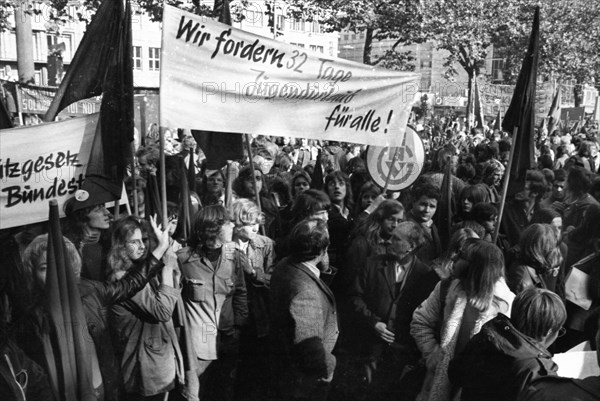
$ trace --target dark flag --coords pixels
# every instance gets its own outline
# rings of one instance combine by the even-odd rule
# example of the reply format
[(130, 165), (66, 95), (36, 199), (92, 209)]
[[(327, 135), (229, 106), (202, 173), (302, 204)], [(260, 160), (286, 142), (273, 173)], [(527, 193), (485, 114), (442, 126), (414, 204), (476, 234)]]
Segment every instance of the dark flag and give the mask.
[[(231, 133), (196, 130), (191, 130), (192, 134), (198, 145), (204, 151), (206, 158), (206, 168), (210, 170), (215, 170), (220, 169), (226, 165), (228, 160), (237, 160), (243, 158), (243, 139), (242, 135)], [(229, 0), (220, 0), (214, 2), (213, 16), (218, 17), (219, 22), (229, 25), (232, 25)]]
[(13, 124), (12, 119), (8, 110), (2, 98), (0, 98), (0, 129), (8, 129), (13, 128)]
[(558, 127), (558, 122), (560, 121), (561, 107), (561, 87), (557, 82), (556, 89), (550, 109), (548, 115), (549, 119), (548, 124), (548, 134), (551, 135)]
[(451, 236), (453, 218), (456, 207), (453, 195), (452, 186), (452, 180), (453, 176), (451, 172), (451, 163), (448, 159), (444, 172), (441, 188), (441, 196), (435, 222), (439, 230), (440, 239), (444, 248), (448, 246)]
[(324, 184), (323, 158), (323, 150), (319, 149), (315, 164), (313, 173), (311, 179), (311, 185), (310, 185), (312, 189), (323, 190)]
[(521, 191), (525, 186), (526, 173), (528, 169), (535, 168), (534, 144), (535, 104), (538, 58), (539, 58), (539, 7), (536, 7), (528, 49), (525, 56), (510, 105), (505, 115), (502, 126), (505, 132), (513, 133), (515, 128), (519, 128), (515, 139), (513, 136), (514, 154), (509, 174), (509, 183), (507, 195), (513, 195)]
[(58, 205), (55, 199), (50, 204), (48, 241), (47, 245), (46, 304), (52, 329), (50, 340), (44, 342), (45, 354), (53, 357), (47, 359), (48, 365), (54, 392), (58, 395), (57, 399), (90, 401), (100, 399), (102, 394), (94, 388), (93, 376), (100, 375), (96, 352), (94, 343), (90, 340), (76, 277), (67, 257), (64, 240), (60, 229)]
[(59, 88), (45, 117), (45, 121), (52, 121), (60, 111), (75, 101), (102, 94), (100, 120), (98, 124), (83, 188), (89, 190), (91, 186), (100, 186), (102, 190), (110, 193), (113, 199), (119, 199), (122, 191), (122, 184), (129, 156), (130, 143), (133, 139), (133, 69), (132, 60), (131, 9), (129, 0), (103, 1), (88, 28), (77, 50), (72, 63)]
[(500, 109), (497, 114), (497, 116), (494, 125), (493, 129), (496, 130), (502, 131), (501, 120), (501, 114)]
[(480, 91), (478, 86), (477, 75), (474, 75), (473, 84), (474, 88), (473, 93), (474, 95), (473, 104), (474, 122), (473, 127), (478, 128), (483, 128), (484, 126), (483, 110)]

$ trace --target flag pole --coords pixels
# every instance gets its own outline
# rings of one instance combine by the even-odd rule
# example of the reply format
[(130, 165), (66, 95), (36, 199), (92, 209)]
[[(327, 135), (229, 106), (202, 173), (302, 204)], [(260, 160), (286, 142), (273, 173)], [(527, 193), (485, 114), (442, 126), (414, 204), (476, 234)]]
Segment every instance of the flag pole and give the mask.
[[(256, 197), (256, 203), (258, 207), (260, 213), (262, 214), (262, 210), (259, 191), (258, 193), (257, 189), (255, 175), (255, 171), (252, 153), (250, 142), (250, 134), (244, 134), (246, 141), (245, 140), (250, 164), (250, 168), (252, 176), (252, 181)], [(264, 224), (260, 224), (260, 231), (262, 235), (265, 235), (265, 229), (263, 225)]]
[[(385, 194), (388, 188), (392, 170), (396, 163), (400, 147), (395, 147), (394, 155), (393, 157), (391, 166), (388, 172), (383, 190), (382, 194)], [(405, 130), (401, 146), (401, 147), (405, 147), (406, 143), (406, 140), (407, 134)]]
[(165, 130), (164, 126), (159, 128), (160, 151), (159, 155), (160, 175), (160, 190), (161, 200), (162, 222), (162, 226), (164, 230), (168, 225), (167, 204), (166, 181), (166, 173), (165, 150), (165, 136), (164, 132)]
[(138, 217), (139, 199), (138, 201), (137, 184), (135, 162), (135, 151), (134, 146), (135, 148), (134, 142), (132, 142), (130, 147), (131, 151), (131, 168), (133, 199), (133, 216)]
[(446, 194), (447, 198), (447, 217), (448, 221), (447, 224), (447, 228), (448, 242), (450, 241), (452, 229), (452, 183), (451, 162), (451, 158), (449, 158), (447, 162), (446, 171), (448, 178), (447, 186), (446, 190), (447, 190)]
[(498, 215), (498, 220), (495, 229), (493, 238), (492, 243), (496, 244), (498, 237), (507, 195), (511, 169), (513, 161), (516, 145), (516, 141), (519, 127), (515, 126), (513, 130), (512, 142), (510, 151), (509, 156), (508, 164), (505, 170), (505, 176), (503, 180), (503, 185), (501, 198)]
[(385, 197), (385, 194), (388, 188), (390, 179), (391, 178), (391, 174), (397, 160), (399, 149), (399, 147), (395, 147), (394, 155), (393, 156), (392, 163), (388, 172), (385, 183), (382, 193)]

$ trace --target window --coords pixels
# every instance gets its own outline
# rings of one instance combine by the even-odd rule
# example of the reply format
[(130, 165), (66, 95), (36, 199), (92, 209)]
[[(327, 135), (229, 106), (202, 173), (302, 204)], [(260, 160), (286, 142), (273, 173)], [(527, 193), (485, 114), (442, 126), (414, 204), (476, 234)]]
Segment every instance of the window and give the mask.
[(13, 32), (6, 30), (8, 31), (0, 32), (0, 58), (11, 59), (16, 60), (17, 56), (16, 49), (16, 35), (14, 31)]
[(152, 71), (158, 71), (160, 68), (160, 49), (158, 48), (149, 48), (149, 55), (148, 59), (149, 63), (149, 70)]
[(276, 27), (278, 31), (283, 31), (285, 26), (285, 19), (283, 15), (277, 15), (276, 17), (277, 21), (277, 25)]
[(425, 69), (432, 68), (432, 61), (430, 60), (425, 59), (421, 59), (420, 62), (420, 67), (421, 69)]
[(496, 82), (501, 81), (503, 81), (504, 59), (492, 59), (492, 81)]
[(305, 21), (297, 19), (295, 19), (292, 21), (292, 25), (291, 30), (298, 31), (304, 31), (305, 27)]
[(32, 38), (33, 44), (33, 60), (36, 61), (46, 61), (42, 52), (42, 43), (43, 39), (42, 32), (37, 31), (39, 32), (33, 32)]
[(63, 60), (67, 62), (71, 61), (73, 54), (73, 33), (64, 33), (60, 35), (52, 34), (46, 34), (47, 44), (47, 55), (50, 55), (54, 49), (56, 49), (58, 45), (63, 44), (64, 47), (61, 53)]
[(133, 46), (133, 68), (136, 70), (142, 70), (142, 47), (140, 46)]

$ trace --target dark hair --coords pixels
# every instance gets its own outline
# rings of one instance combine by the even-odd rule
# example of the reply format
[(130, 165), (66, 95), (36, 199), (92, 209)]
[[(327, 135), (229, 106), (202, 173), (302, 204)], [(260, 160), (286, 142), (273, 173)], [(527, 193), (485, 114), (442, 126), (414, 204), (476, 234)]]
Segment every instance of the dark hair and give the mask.
[(293, 198), (297, 197), (296, 196), (295, 189), (295, 184), (296, 180), (302, 178), (306, 180), (310, 186), (312, 179), (310, 175), (305, 171), (304, 170), (300, 170), (296, 172), (292, 178), (291, 183), (291, 193)]
[(556, 231), (550, 225), (536, 223), (527, 227), (521, 234), (519, 242), (519, 262), (525, 264), (534, 268), (538, 274), (543, 274), (550, 270), (558, 267), (562, 262), (562, 255), (558, 247), (559, 243), (558, 237)]
[(555, 158), (557, 159), (566, 154), (568, 154), (568, 150), (566, 145), (559, 145), (556, 149)]
[[(249, 164), (241, 169), (238, 176), (235, 180), (233, 184), (233, 189), (239, 197), (248, 198), (254, 198), (254, 195), (250, 194), (246, 189), (244, 183), (246, 181), (254, 179), (252, 176), (252, 169)], [(264, 180), (264, 175), (262, 171), (256, 163), (254, 163), (254, 172), (259, 172), (261, 176), (262, 186), (260, 193), (255, 196), (267, 196), (267, 188), (266, 184)]]
[(551, 156), (548, 154), (543, 154), (539, 156), (538, 161), (538, 165), (539, 165), (541, 169), (548, 168), (548, 169), (552, 169), (553, 165), (553, 161)]
[(326, 222), (320, 219), (306, 219), (301, 221), (292, 228), (290, 235), (290, 257), (294, 260), (300, 262), (311, 260), (322, 254), (326, 250), (330, 243), (329, 239), (329, 235)]
[(475, 177), (476, 173), (475, 168), (472, 164), (468, 163), (463, 163), (458, 165), (456, 172), (456, 177), (466, 182), (470, 181)]
[(474, 205), (471, 214), (473, 219), (478, 223), (486, 222), (492, 219), (493, 217), (498, 216), (498, 210), (493, 204), (480, 202)]
[(459, 279), (462, 283), (470, 303), (472, 306), (480, 311), (484, 311), (491, 305), (494, 300), (494, 289), (496, 284), (504, 275), (504, 257), (502, 252), (496, 245), (481, 239), (467, 239), (463, 247), (468, 267)]
[(75, 197), (71, 197), (64, 203), (63, 208), (66, 218), (64, 222), (65, 234), (76, 244), (80, 241), (83, 235), (83, 229), (90, 219), (86, 216), (97, 206), (92, 206), (73, 211), (76, 201)]
[(513, 301), (511, 313), (511, 320), (517, 330), (524, 334), (537, 340), (542, 340), (551, 331), (556, 334), (566, 321), (567, 313), (563, 302), (558, 295), (549, 290), (532, 287), (520, 292)]
[(291, 211), (292, 215), (292, 223), (295, 223), (305, 219), (316, 213), (324, 210), (328, 211), (331, 206), (331, 202), (328, 196), (322, 191), (314, 189), (309, 189), (298, 195), (294, 201)]
[(346, 195), (344, 199), (344, 205), (349, 209), (351, 209), (354, 201), (351, 184), (348, 176), (344, 173), (338, 170), (339, 171), (333, 171), (326, 176), (324, 184), (324, 188), (326, 188), (326, 193), (329, 194), (327, 188), (330, 183), (334, 182), (339, 181), (344, 183), (346, 188)]
[(548, 189), (548, 186), (545, 177), (541, 171), (535, 170), (528, 170), (526, 174), (526, 181), (530, 181), (530, 191), (537, 194), (536, 199), (541, 199), (544, 195)]
[[(460, 208), (462, 212), (462, 204), (465, 198), (473, 203), (474, 205), (483, 202), (489, 202), (489, 196), (487, 191), (483, 185), (476, 184), (478, 185), (473, 185), (467, 186), (461, 191), (460, 196)], [(471, 215), (473, 212), (471, 210)]]
[(366, 168), (366, 164), (364, 160), (359, 156), (356, 156), (349, 160), (346, 164), (345, 169), (347, 174), (351, 174), (357, 171), (358, 170), (365, 170)]
[(590, 191), (591, 185), (591, 180), (590, 175), (588, 171), (581, 167), (574, 167), (568, 172), (567, 182), (568, 188), (570, 192), (576, 195), (582, 195)]
[(276, 177), (271, 181), (270, 188), (270, 192), (279, 194), (279, 201), (282, 207), (283, 206), (287, 205), (291, 202), (292, 198), (290, 187), (287, 181), (280, 177)]
[(441, 195), (439, 189), (433, 185), (428, 183), (423, 183), (419, 185), (412, 188), (412, 198), (414, 202), (418, 201), (421, 197), (425, 196), (425, 197), (439, 201), (441, 199)]
[(567, 176), (567, 172), (563, 169), (557, 169), (555, 170), (554, 171), (554, 181), (566, 181)]
[(221, 231), (223, 224), (230, 220), (227, 210), (222, 205), (210, 205), (199, 210), (194, 217), (193, 228), (193, 234), (189, 240), (189, 244), (192, 249), (195, 249), (209, 241), (218, 237)]
[(584, 218), (582, 224), (571, 232), (569, 236), (570, 240), (574, 243), (577, 243), (591, 245), (595, 240), (600, 239), (600, 224), (597, 223), (600, 221), (600, 205), (596, 204), (591, 204), (586, 209), (584, 213)]
[(591, 153), (591, 147), (593, 146), (597, 146), (595, 143), (587, 140), (585, 140), (580, 143), (578, 151), (578, 155), (582, 157), (590, 157)]
[(545, 224), (551, 224), (554, 219), (558, 217), (562, 217), (559, 212), (552, 208), (541, 208), (536, 210), (533, 215), (530, 222), (532, 224), (536, 223)]

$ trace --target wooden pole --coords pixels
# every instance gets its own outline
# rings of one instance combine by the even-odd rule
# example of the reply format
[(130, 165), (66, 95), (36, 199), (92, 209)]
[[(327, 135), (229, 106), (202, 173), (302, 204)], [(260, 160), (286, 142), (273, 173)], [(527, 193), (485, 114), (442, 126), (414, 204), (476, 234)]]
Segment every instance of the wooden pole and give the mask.
[(448, 178), (447, 186), (446, 190), (447, 190), (446, 196), (447, 202), (446, 209), (447, 215), (447, 232), (448, 244), (450, 241), (452, 229), (452, 181), (451, 164), (452, 156), (447, 161), (446, 169), (446, 173)]
[(224, 193), (225, 199), (225, 206), (228, 210), (230, 208), (232, 201), (233, 188), (232, 187), (234, 178), (233, 175), (233, 169), (232, 165), (233, 161), (227, 160), (226, 176), (226, 180)]
[(388, 172), (383, 190), (384, 197), (387, 190), (391, 176), (392, 170), (393, 170), (398, 156), (399, 148), (400, 147), (395, 147), (394, 153), (391, 166), (390, 167)]
[(167, 227), (168, 223), (167, 205), (166, 182), (166, 173), (165, 150), (165, 140), (164, 133), (165, 129), (161, 126), (159, 130), (160, 146), (159, 162), (160, 168), (160, 191), (161, 199), (162, 221), (162, 225), (163, 229)]
[(514, 153), (516, 145), (518, 132), (518, 127), (514, 126), (513, 131), (512, 142), (509, 157), (508, 164), (505, 171), (505, 175), (503, 181), (502, 193), (498, 215), (498, 220), (496, 225), (492, 242), (495, 244), (498, 238), (504, 209), (506, 201), (508, 185), (509, 183), (511, 168), (513, 161), (514, 157)]
[[(262, 210), (260, 198), (260, 194), (257, 189), (255, 176), (255, 172), (252, 153), (251, 148), (250, 139), (250, 135), (245, 134), (246, 144), (250, 165), (251, 172), (252, 176), (252, 180), (254, 187), (256, 198), (256, 203), (258, 207), (260, 213), (262, 214)], [(263, 225), (264, 224), (260, 224), (260, 231), (262, 235), (265, 235), (265, 229)]]
[[(394, 155), (392, 161), (392, 163), (388, 172), (383, 190), (382, 194), (385, 196), (385, 194), (389, 185), (389, 182), (391, 177), (391, 173), (394, 167), (397, 160), (398, 155), (400, 147), (395, 147)], [(406, 145), (406, 140), (407, 134), (405, 131), (404, 136), (402, 142), (401, 147), (405, 147)]]
[(135, 146), (133, 141), (130, 146), (131, 152), (131, 168), (133, 199), (133, 216), (138, 217), (139, 202), (138, 197), (137, 188), (137, 184), (135, 162)]

